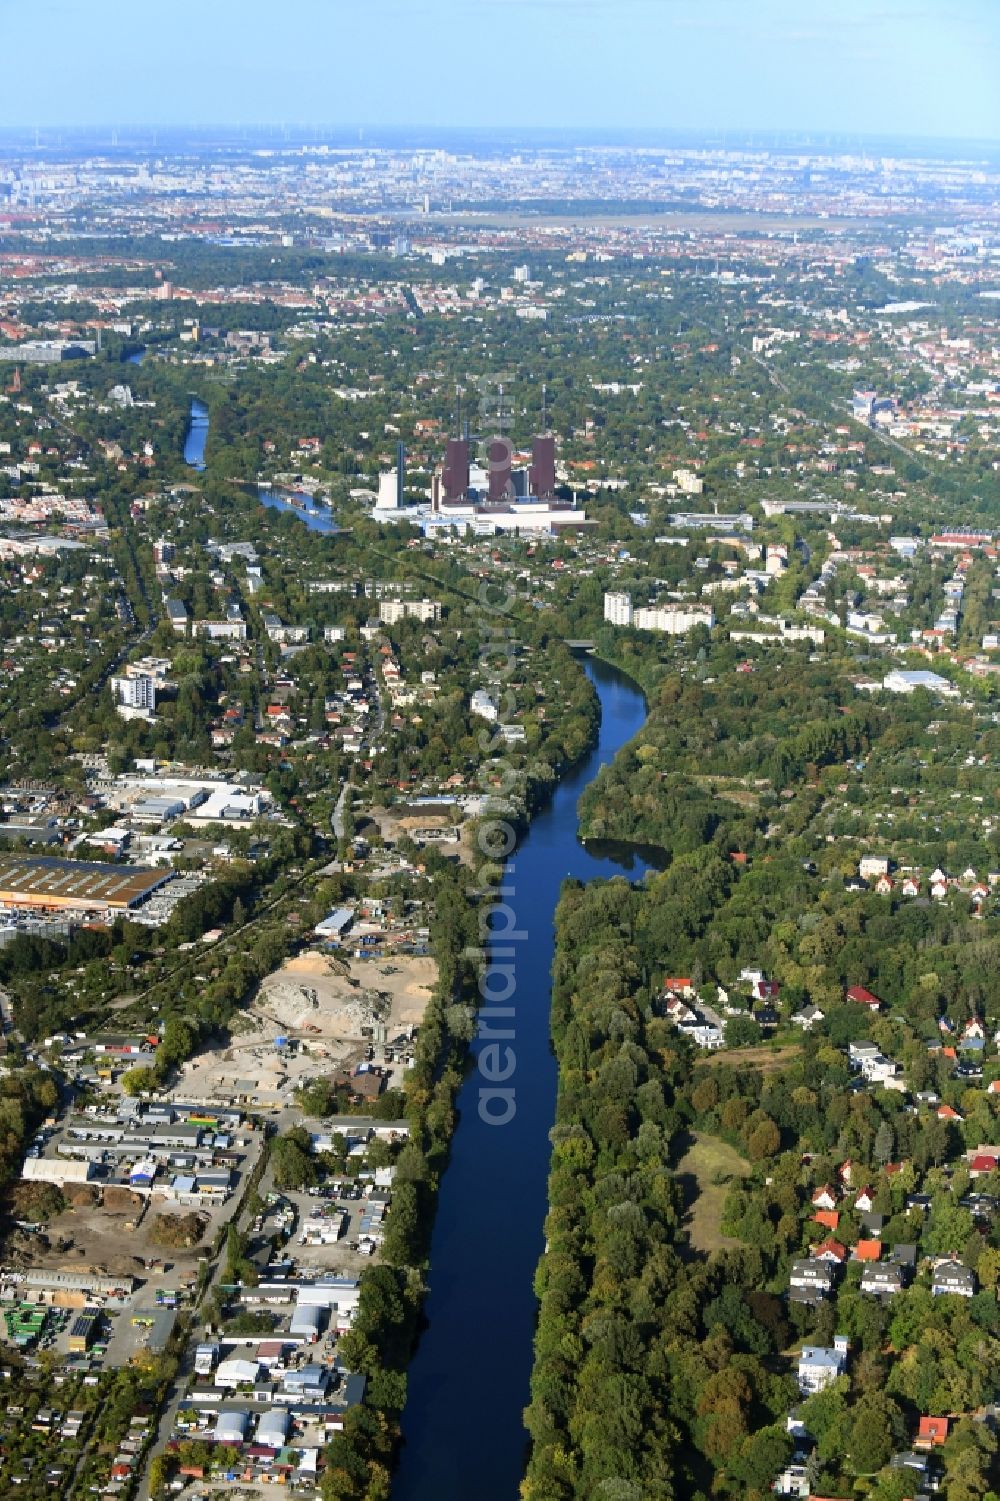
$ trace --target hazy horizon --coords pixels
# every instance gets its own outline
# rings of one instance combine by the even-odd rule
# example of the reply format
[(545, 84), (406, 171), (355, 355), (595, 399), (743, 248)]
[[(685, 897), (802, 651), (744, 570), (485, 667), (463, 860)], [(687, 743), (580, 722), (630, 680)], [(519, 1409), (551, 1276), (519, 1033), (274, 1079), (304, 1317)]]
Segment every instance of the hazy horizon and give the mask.
[(0, 130), (236, 129), (468, 131), (656, 132), (807, 135), (992, 143), (1000, 141), (1000, 7), (991, 0), (950, 0), (946, 8), (912, 0), (754, 0), (570, 0), (371, 0), (363, 7), (335, 0), (286, 0), (279, 13), (261, 0), (176, 0), (168, 15), (135, 7), (130, 0), (99, 0), (84, 9), (70, 0), (45, 0), (31, 11), (10, 9), (3, 19), (7, 56), (31, 64), (12, 70), (0, 102)]

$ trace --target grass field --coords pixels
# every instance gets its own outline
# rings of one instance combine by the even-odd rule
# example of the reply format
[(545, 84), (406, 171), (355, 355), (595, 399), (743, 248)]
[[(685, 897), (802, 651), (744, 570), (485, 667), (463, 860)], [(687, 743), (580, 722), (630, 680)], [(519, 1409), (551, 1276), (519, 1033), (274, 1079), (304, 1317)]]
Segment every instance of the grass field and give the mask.
[(763, 1073), (772, 1073), (787, 1067), (799, 1054), (802, 1048), (797, 1044), (790, 1044), (774, 1047), (766, 1044), (743, 1048), (722, 1049), (700, 1055), (695, 1062), (695, 1067), (748, 1066), (756, 1069)]
[(693, 1142), (678, 1164), (677, 1174), (684, 1188), (687, 1208), (685, 1223), (691, 1247), (705, 1254), (738, 1245), (738, 1241), (721, 1233), (720, 1226), (723, 1209), (730, 1182), (749, 1174), (750, 1166), (730, 1145), (714, 1137), (694, 1133)]

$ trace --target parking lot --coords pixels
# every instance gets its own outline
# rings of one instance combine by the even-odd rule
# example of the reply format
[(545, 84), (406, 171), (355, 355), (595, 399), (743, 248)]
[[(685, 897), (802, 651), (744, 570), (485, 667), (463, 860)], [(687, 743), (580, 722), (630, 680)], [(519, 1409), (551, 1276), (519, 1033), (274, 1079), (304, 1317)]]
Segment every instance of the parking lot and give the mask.
[[(276, 1201), (251, 1228), (254, 1238), (269, 1238), (279, 1234), (287, 1236), (287, 1251), (304, 1265), (313, 1266), (325, 1272), (357, 1275), (377, 1257), (377, 1246), (368, 1252), (361, 1248), (362, 1221), (371, 1211), (371, 1204), (361, 1184), (351, 1186), (341, 1180), (309, 1190), (275, 1190), (268, 1171), (259, 1191), (266, 1202), (269, 1192), (277, 1196)], [(343, 1218), (337, 1239), (324, 1242), (304, 1238), (306, 1224), (321, 1222), (335, 1226), (335, 1216)]]

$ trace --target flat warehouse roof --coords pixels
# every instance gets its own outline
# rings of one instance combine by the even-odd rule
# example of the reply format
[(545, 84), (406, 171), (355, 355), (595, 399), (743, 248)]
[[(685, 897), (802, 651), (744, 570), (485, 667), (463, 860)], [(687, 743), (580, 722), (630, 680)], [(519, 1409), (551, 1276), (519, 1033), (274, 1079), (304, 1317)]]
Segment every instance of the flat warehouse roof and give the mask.
[(123, 867), (94, 862), (85, 862), (41, 856), (0, 857), (0, 902), (13, 906), (62, 907), (80, 908), (99, 907), (122, 909), (132, 907), (173, 876), (170, 870), (136, 867)]

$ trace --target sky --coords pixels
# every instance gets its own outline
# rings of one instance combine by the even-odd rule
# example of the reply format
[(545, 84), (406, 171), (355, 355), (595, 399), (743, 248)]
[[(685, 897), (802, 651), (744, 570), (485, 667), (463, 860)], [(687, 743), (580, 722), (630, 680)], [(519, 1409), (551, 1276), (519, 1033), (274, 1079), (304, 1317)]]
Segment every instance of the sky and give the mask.
[(153, 124), (385, 125), (394, 126), (803, 132), (1000, 140), (1000, 0), (170, 0), (0, 0), (0, 52), (6, 64), (0, 99), (0, 127)]

